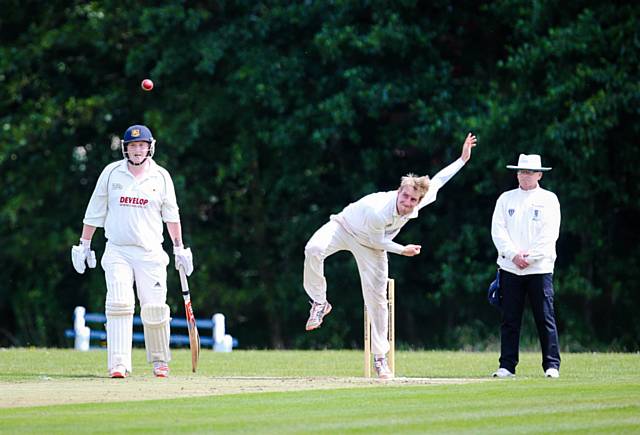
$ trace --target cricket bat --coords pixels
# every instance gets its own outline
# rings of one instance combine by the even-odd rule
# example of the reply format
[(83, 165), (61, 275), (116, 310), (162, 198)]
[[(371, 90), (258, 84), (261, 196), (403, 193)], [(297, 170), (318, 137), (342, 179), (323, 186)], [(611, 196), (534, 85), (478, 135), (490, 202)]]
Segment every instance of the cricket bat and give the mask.
[(192, 360), (192, 371), (195, 373), (199, 361), (200, 343), (199, 335), (193, 310), (190, 297), (190, 291), (186, 275), (182, 267), (180, 267), (179, 272), (183, 297), (184, 301), (186, 318), (188, 329), (189, 338)]

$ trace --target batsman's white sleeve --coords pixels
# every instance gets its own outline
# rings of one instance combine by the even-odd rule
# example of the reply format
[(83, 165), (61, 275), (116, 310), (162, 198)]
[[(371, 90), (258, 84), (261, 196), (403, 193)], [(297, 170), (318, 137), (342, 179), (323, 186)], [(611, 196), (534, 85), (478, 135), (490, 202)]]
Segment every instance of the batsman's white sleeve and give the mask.
[(177, 202), (174, 185), (170, 174), (163, 168), (159, 168), (165, 180), (166, 186), (165, 193), (162, 204), (161, 214), (164, 222), (180, 222), (179, 209)]
[(105, 222), (108, 209), (108, 178), (114, 167), (114, 162), (105, 168), (99, 177), (85, 213), (83, 223), (89, 225), (96, 227), (104, 227)]

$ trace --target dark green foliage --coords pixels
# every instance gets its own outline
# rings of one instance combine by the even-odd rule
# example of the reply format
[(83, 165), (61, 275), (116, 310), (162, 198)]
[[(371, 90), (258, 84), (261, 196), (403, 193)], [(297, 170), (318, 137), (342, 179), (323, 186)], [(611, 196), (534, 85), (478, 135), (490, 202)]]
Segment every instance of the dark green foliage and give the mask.
[[(640, 321), (634, 309), (640, 300), (634, 284), (639, 279), (638, 188), (639, 29), (640, 8), (631, 3), (506, 1), (474, 3), (439, 0), (432, 2), (404, 1), (263, 2), (241, 1), (163, 2), (161, 6), (124, 1), (86, 2), (4, 2), (0, 19), (0, 201), (0, 344), (68, 345), (63, 336), (75, 304), (102, 311), (105, 290), (100, 268), (78, 276), (71, 267), (69, 249), (78, 238), (85, 207), (102, 167), (120, 156), (116, 141), (129, 124), (146, 122), (158, 140), (156, 160), (173, 174), (180, 203), (185, 241), (194, 249), (196, 269), (191, 281), (197, 316), (225, 312), (230, 332), (246, 347), (355, 347), (361, 345), (362, 302), (355, 262), (347, 254), (338, 254), (326, 262), (330, 298), (335, 308), (322, 329), (311, 334), (302, 331), (308, 308), (301, 281), (304, 243), (329, 215), (366, 193), (396, 188), (401, 175), (410, 172), (432, 175), (457, 157), (467, 131), (476, 132), (480, 143), (469, 164), (442, 190), (438, 200), (398, 236), (399, 243), (423, 243), (423, 255), (412, 259), (391, 255), (391, 275), (397, 279), (397, 339), (406, 345), (433, 348), (482, 348), (498, 340), (498, 316), (485, 301), (484, 290), (493, 276), (495, 254), (490, 235), (491, 214), (498, 194), (515, 186), (515, 176), (503, 168), (522, 152), (538, 152), (554, 170), (543, 178), (543, 185), (559, 194), (563, 215), (556, 280), (561, 342), (569, 348), (639, 349)], [(170, 272), (170, 302), (176, 316), (182, 314), (176, 274)], [(142, 93), (138, 84), (147, 76), (155, 81), (154, 92)], [(100, 230), (92, 243), (100, 255), (105, 244)]]

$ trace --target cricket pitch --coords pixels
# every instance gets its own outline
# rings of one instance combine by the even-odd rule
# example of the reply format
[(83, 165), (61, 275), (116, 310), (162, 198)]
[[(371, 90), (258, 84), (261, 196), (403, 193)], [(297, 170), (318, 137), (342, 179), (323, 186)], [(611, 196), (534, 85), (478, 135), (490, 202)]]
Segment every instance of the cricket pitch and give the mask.
[(409, 378), (401, 377), (390, 380), (384, 380), (352, 377), (212, 377), (195, 376), (174, 376), (163, 379), (146, 376), (112, 379), (104, 377), (70, 378), (61, 378), (44, 376), (36, 380), (8, 382), (4, 381), (0, 382), (0, 408), (26, 407), (71, 404), (173, 399), (183, 397), (210, 396), (247, 393), (274, 392), (353, 388), (372, 388), (428, 385), (459, 384), (482, 382), (488, 379), (450, 378)]

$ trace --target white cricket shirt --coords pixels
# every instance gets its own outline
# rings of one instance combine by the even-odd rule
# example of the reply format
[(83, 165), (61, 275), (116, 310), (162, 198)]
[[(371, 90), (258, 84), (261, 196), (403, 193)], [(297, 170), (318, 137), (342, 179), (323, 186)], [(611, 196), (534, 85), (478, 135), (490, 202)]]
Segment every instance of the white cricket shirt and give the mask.
[[(497, 200), (492, 220), (492, 238), (498, 252), (497, 262), (501, 269), (519, 275), (553, 273), (556, 256), (555, 244), (558, 239), (561, 217), (559, 200), (555, 194), (538, 186), (534, 189), (526, 191), (519, 188), (505, 192)], [(513, 257), (520, 252), (529, 252), (527, 260), (531, 265), (523, 270), (519, 269), (512, 261)]]
[(128, 170), (125, 159), (110, 164), (102, 171), (88, 205), (83, 222), (85, 224), (97, 227), (104, 227), (106, 237), (110, 243), (123, 246), (132, 245), (139, 246), (149, 251), (160, 249), (163, 241), (163, 222), (180, 222), (179, 213), (173, 182), (168, 172), (150, 159), (150, 164), (144, 175), (136, 179)]
[(331, 219), (338, 222), (363, 245), (372, 248), (399, 254), (405, 249), (403, 245), (393, 242), (393, 238), (397, 235), (402, 227), (411, 219), (418, 217), (419, 210), (436, 200), (439, 189), (457, 173), (464, 165), (464, 160), (458, 159), (435, 175), (430, 181), (428, 192), (411, 214), (402, 216), (398, 212), (396, 206), (398, 190), (370, 194), (347, 206), (338, 215), (332, 215)]

